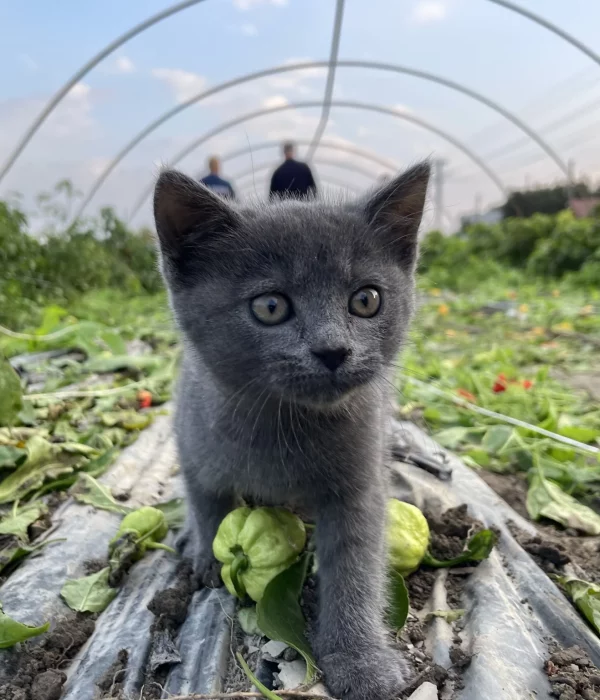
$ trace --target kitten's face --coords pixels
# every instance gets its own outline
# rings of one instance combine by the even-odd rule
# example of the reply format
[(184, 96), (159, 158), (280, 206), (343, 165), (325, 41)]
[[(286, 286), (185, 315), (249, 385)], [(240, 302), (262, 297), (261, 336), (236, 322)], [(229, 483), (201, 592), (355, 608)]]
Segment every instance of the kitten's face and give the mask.
[(189, 343), (222, 386), (233, 392), (248, 392), (260, 399), (269, 395), (289, 401), (318, 406), (329, 405), (339, 401), (366, 382), (385, 381), (386, 372), (395, 357), (409, 323), (413, 305), (413, 275), (416, 241), (403, 251), (404, 260), (398, 260), (394, 235), (383, 235), (367, 217), (364, 208), (315, 203), (279, 202), (258, 208), (233, 210), (218, 200), (213, 202), (225, 217), (219, 226), (212, 218), (211, 229), (221, 229), (204, 242), (191, 233), (193, 244), (184, 246), (173, 253), (161, 234), (164, 269), (176, 318)]

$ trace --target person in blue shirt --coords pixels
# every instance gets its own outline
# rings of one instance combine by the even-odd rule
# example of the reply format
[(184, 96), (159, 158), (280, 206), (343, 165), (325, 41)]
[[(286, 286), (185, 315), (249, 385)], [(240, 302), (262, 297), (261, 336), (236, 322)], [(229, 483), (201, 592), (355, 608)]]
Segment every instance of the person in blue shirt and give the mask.
[(310, 168), (307, 164), (294, 160), (295, 150), (293, 143), (284, 143), (283, 150), (285, 161), (274, 172), (271, 179), (269, 196), (271, 200), (276, 197), (283, 198), (311, 198), (316, 197), (317, 191), (316, 185)]
[(217, 156), (213, 156), (208, 160), (209, 174), (199, 181), (216, 194), (217, 194), (225, 198), (234, 199), (236, 198), (232, 185), (226, 180), (220, 177), (220, 162)]

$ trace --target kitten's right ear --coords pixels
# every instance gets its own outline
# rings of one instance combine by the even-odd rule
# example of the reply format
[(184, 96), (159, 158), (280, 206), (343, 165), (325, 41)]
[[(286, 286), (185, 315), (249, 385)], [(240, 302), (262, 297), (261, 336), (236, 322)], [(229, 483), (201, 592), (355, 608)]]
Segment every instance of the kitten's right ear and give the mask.
[(166, 170), (161, 172), (155, 187), (154, 198), (154, 217), (162, 253), (171, 257), (176, 257), (188, 243), (200, 244), (214, 234), (222, 233), (234, 227), (236, 222), (235, 212), (223, 200), (201, 184), (177, 171)]

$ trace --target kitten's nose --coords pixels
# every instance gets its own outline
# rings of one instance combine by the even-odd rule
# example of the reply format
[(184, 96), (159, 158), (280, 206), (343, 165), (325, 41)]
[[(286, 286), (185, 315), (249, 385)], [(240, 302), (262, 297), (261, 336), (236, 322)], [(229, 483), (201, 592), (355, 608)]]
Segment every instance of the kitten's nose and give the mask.
[(317, 357), (329, 370), (334, 371), (342, 364), (350, 353), (349, 349), (342, 347), (338, 347), (336, 348), (327, 348), (312, 351), (313, 355)]

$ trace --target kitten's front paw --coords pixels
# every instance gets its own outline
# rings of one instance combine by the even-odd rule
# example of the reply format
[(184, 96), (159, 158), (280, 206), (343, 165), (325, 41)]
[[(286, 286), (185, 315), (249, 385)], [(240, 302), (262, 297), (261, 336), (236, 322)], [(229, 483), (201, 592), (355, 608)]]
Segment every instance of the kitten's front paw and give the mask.
[(388, 649), (366, 651), (356, 655), (340, 652), (327, 655), (319, 659), (319, 665), (324, 674), (325, 683), (334, 696), (343, 700), (390, 700), (398, 695), (406, 686), (410, 678), (407, 664), (400, 654)]
[(223, 585), (220, 575), (221, 565), (214, 557), (211, 552), (211, 555), (199, 554), (194, 557), (194, 578), (197, 586), (202, 587), (217, 588)]

